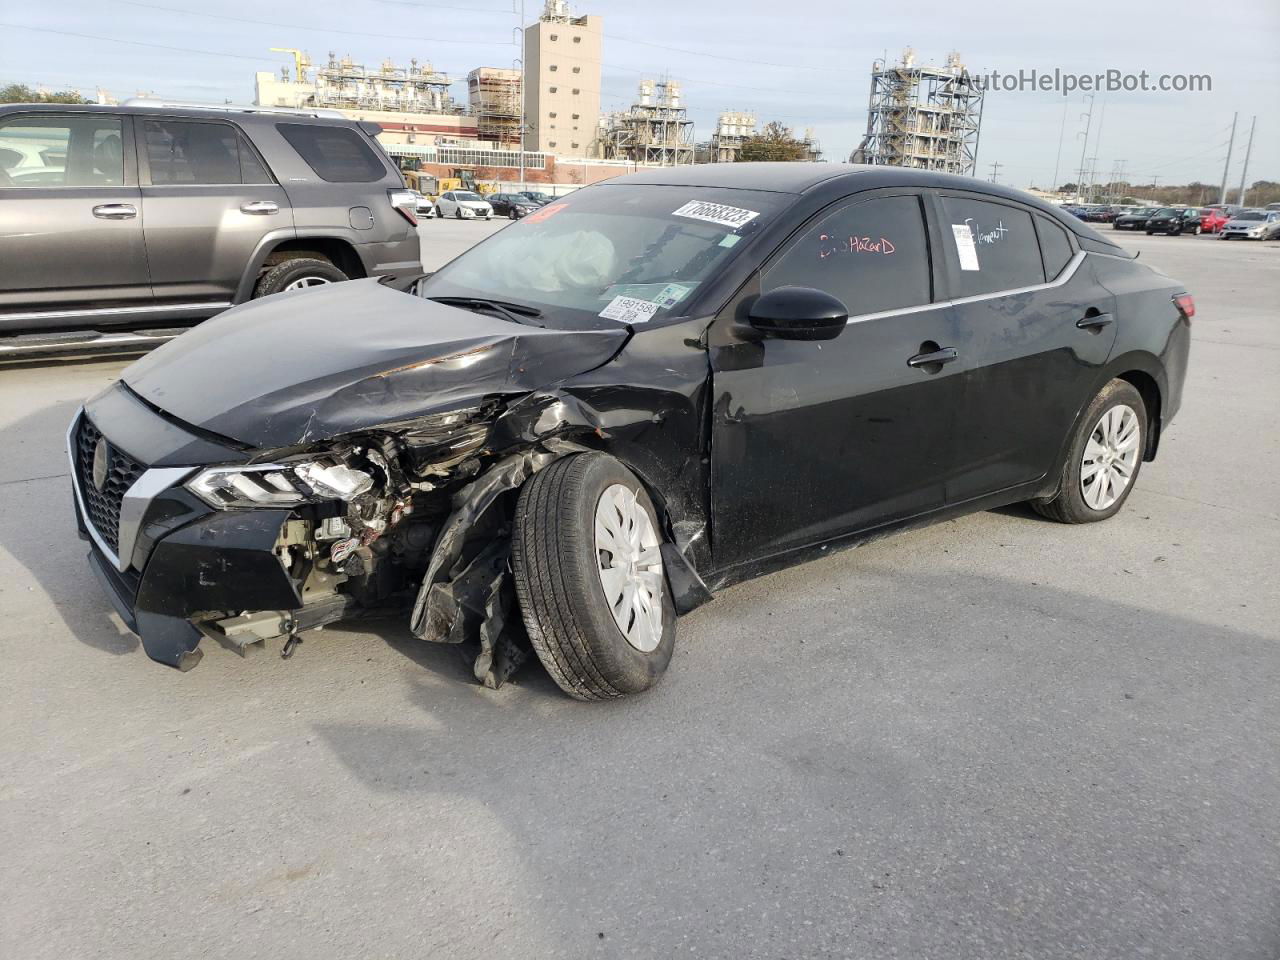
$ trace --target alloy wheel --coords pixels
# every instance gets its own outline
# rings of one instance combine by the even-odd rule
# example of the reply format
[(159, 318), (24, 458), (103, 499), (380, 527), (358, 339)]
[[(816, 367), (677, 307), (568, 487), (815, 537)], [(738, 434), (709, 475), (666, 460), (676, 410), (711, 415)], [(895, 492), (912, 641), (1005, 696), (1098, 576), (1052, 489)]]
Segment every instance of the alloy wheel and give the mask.
[(1122, 497), (1136, 470), (1140, 453), (1140, 421), (1135, 410), (1127, 405), (1119, 404), (1106, 410), (1095, 426), (1085, 446), (1080, 473), (1081, 492), (1086, 505), (1097, 511), (1107, 510)]
[(317, 276), (303, 276), (291, 282), (284, 287), (285, 291), (301, 289), (330, 284), (332, 281), (326, 278)]
[(663, 638), (663, 569), (660, 550), (660, 540), (649, 515), (637, 498), (636, 492), (621, 484), (612, 484), (604, 490), (597, 504), (595, 519), (595, 542), (598, 570), (603, 590), (615, 623), (629, 644), (641, 652), (648, 653), (656, 649)]

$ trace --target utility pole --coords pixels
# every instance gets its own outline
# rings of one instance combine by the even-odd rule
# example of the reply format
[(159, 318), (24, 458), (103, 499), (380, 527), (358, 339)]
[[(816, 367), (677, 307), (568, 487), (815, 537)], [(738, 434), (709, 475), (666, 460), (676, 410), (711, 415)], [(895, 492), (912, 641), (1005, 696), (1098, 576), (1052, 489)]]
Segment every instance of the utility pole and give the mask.
[(1052, 181), (1050, 188), (1054, 193), (1058, 192), (1059, 185), (1058, 181), (1065, 128), (1067, 120), (1067, 114), (1069, 98), (1064, 97), (1064, 107), (1060, 130), (1060, 135), (1055, 164), (1055, 168)]
[(990, 182), (997, 183), (997, 179), (998, 169), (1004, 165), (998, 162), (993, 162), (990, 164), (991, 170), (991, 175)]
[(1079, 116), (1087, 121), (1083, 136), (1080, 164), (1080, 171), (1077, 186), (1077, 200), (1081, 199), (1080, 193), (1085, 174), (1085, 164), (1094, 98), (1094, 94), (1087, 94), (1083, 97), (1089, 101), (1089, 109), (1087, 113), (1083, 113)]
[(1249, 162), (1254, 131), (1256, 124), (1256, 114), (1251, 121), (1250, 132), (1242, 171), (1239, 198), (1238, 202), (1241, 207), (1245, 207), (1245, 196), (1247, 169)]
[[(520, 37), (520, 108), (518, 149), (519, 153), (520, 185), (519, 190), (523, 192), (526, 188), (525, 154), (526, 144), (525, 140), (527, 83), (525, 39), (526, 35), (525, 30), (526, 26), (524, 8), (524, 0), (518, 0), (519, 29)], [(517, 0), (513, 0), (513, 12), (516, 12)]]
[(1233, 121), (1231, 129), (1231, 135), (1228, 146), (1228, 150), (1222, 179), (1221, 192), (1219, 203), (1224, 205), (1226, 201), (1227, 180), (1230, 161), (1234, 144), (1234, 139), (1238, 117), (1238, 112), (1233, 115)]

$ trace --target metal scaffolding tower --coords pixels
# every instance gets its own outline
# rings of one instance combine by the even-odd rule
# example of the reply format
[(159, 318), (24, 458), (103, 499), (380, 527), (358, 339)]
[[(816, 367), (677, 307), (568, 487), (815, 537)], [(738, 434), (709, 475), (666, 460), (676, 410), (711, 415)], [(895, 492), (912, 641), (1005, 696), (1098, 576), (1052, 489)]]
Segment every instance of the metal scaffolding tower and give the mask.
[(629, 110), (612, 114), (607, 118), (602, 135), (606, 159), (617, 159), (649, 164), (668, 165), (690, 164), (694, 162), (694, 122), (687, 117), (687, 110), (681, 106), (681, 92), (677, 82), (667, 79), (653, 81), (645, 79), (640, 82), (638, 100)]
[(955, 52), (949, 54), (944, 68), (916, 65), (913, 51), (908, 47), (899, 63), (890, 67), (881, 59), (873, 64), (867, 131), (863, 141), (850, 158), (852, 162), (913, 167), (966, 175), (974, 175), (984, 94)]
[(521, 140), (521, 74), (519, 70), (487, 67), (481, 67), (471, 71), (468, 76), (469, 110), (476, 119), (479, 140), (505, 144), (518, 144)]

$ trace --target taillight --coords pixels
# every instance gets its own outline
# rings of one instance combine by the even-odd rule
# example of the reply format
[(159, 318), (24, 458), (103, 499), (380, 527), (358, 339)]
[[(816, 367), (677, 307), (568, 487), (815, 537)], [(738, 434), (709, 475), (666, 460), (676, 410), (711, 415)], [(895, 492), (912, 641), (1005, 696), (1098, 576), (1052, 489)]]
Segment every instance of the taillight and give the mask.
[(1189, 321), (1195, 316), (1196, 310), (1193, 297), (1189, 294), (1182, 294), (1172, 297), (1173, 301), (1184, 318)]
[(418, 226), (417, 211), (417, 196), (411, 191), (403, 189), (390, 189), (387, 194), (393, 207), (410, 225)]

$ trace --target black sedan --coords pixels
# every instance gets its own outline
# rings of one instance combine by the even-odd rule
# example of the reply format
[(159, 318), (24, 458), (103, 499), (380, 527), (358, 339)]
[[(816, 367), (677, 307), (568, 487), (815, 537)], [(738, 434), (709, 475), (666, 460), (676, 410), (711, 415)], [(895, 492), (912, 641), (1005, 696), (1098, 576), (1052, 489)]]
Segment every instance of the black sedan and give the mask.
[(510, 219), (519, 219), (537, 210), (542, 205), (523, 194), (513, 193), (497, 193), (486, 197), (496, 215), (506, 216)]
[(1182, 286), (1052, 207), (991, 183), (901, 168), (785, 163), (718, 165), (647, 172), (574, 191), (488, 238), (405, 293), (372, 279), (278, 294), (229, 310), (138, 361), (74, 417), (69, 436), (77, 515), (95, 573), (151, 658), (184, 669), (196, 664), (204, 636), (241, 650), (267, 641), (292, 655), (303, 630), (336, 620), (404, 608), (408, 630), (423, 641), (463, 644), (479, 681), (497, 687), (534, 655), (569, 696), (592, 701), (638, 692), (658, 682), (672, 657), (677, 618), (728, 585), (902, 529), (1019, 501), (1066, 524), (1105, 520), (1120, 510), (1181, 402), (1194, 305)]
[(1181, 235), (1185, 233), (1193, 235), (1200, 235), (1202, 231), (1201, 214), (1199, 208), (1176, 208), (1166, 207), (1158, 210), (1149, 218), (1145, 227), (1146, 234), (1163, 233), (1167, 235)]
[(1157, 208), (1150, 207), (1134, 210), (1116, 218), (1113, 223), (1113, 229), (1120, 230), (1145, 230), (1147, 223), (1151, 216), (1157, 212)]

